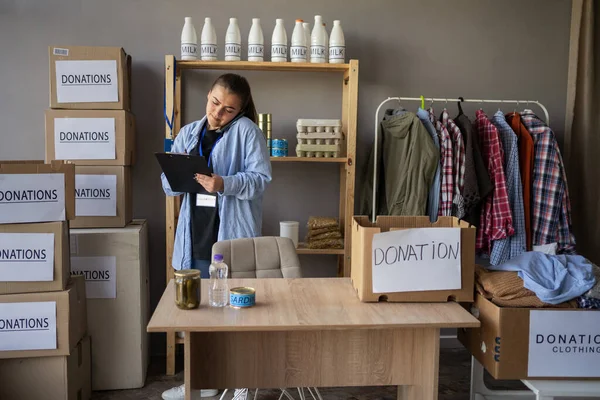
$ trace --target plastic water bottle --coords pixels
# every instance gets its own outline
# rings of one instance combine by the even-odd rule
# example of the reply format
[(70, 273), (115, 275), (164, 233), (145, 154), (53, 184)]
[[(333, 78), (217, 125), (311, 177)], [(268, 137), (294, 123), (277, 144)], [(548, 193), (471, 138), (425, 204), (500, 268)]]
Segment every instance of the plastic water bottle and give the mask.
[(228, 266), (223, 261), (223, 256), (220, 254), (216, 254), (209, 268), (210, 279), (209, 294), (209, 304), (213, 307), (225, 307), (228, 303), (228, 285), (227, 281), (228, 273)]

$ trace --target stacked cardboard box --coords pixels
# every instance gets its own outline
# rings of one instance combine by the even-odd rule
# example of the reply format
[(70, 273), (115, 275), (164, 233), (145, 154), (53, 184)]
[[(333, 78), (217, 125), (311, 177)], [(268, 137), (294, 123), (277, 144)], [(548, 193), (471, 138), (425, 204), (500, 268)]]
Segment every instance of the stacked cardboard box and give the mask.
[(135, 118), (130, 112), (130, 73), (131, 59), (122, 48), (108, 47), (53, 46), (49, 48), (50, 72), (50, 109), (46, 111), (46, 160), (63, 160), (76, 165), (76, 217), (71, 224), (72, 228), (124, 227), (132, 220), (131, 177), (130, 169), (134, 162), (135, 146)]
[(70, 260), (69, 251), (68, 218), (74, 218), (75, 200), (75, 175), (74, 166), (56, 162), (45, 164), (41, 161), (0, 162), (0, 272), (0, 383), (0, 399), (52, 398), (57, 399), (89, 399), (91, 395), (90, 380), (91, 375), (89, 359), (90, 355), (89, 340), (86, 336), (87, 326), (85, 284), (82, 278), (69, 279)]
[(147, 234), (145, 221), (132, 221), (131, 167), (135, 160), (135, 118), (130, 112), (130, 81), (131, 59), (122, 48), (104, 47), (76, 47), (54, 46), (49, 48), (50, 70), (50, 109), (46, 111), (46, 160), (64, 160), (75, 165), (75, 193), (76, 197), (75, 218), (70, 224), (71, 230), (71, 274), (85, 276), (88, 303), (88, 325), (92, 343), (92, 390), (104, 390), (138, 388), (144, 385), (148, 360), (148, 344), (145, 329), (148, 319)]

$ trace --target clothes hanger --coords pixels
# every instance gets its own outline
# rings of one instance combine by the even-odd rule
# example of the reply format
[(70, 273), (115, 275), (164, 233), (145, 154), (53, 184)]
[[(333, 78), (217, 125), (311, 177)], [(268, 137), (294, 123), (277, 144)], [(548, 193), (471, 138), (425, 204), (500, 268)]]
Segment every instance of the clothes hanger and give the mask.
[(421, 102), (421, 109), (423, 109), (424, 111), (425, 107), (425, 99), (423, 95), (420, 96)]

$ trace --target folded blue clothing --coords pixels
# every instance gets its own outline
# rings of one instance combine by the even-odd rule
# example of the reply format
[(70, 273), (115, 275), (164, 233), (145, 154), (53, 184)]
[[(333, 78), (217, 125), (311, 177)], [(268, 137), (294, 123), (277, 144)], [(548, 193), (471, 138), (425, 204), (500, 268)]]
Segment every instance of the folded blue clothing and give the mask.
[(592, 264), (584, 257), (577, 255), (551, 255), (538, 252), (526, 252), (502, 264), (494, 266), (488, 266), (488, 270), (509, 271), (517, 271), (518, 275), (524, 282), (524, 287), (534, 292), (539, 299), (550, 304), (559, 304), (573, 299), (583, 294), (593, 287), (596, 281), (592, 271)]

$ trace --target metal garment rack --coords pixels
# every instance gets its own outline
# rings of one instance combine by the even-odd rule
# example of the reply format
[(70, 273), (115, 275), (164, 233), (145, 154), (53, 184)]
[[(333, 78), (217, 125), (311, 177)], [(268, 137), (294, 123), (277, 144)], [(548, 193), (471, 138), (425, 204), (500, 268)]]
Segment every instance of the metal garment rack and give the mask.
[(372, 205), (372, 222), (375, 223), (377, 210), (376, 205), (377, 177), (378, 142), (379, 128), (380, 123), (379, 114), (382, 107), (387, 103), (391, 101), (395, 101), (400, 102), (404, 101), (429, 102), (432, 104), (436, 102), (442, 102), (446, 103), (451, 102), (474, 103), (482, 104), (486, 103), (505, 104), (515, 104), (517, 107), (521, 104), (529, 105), (530, 104), (536, 104), (541, 108), (545, 116), (546, 124), (549, 125), (549, 115), (546, 107), (538, 101), (526, 100), (502, 100), (480, 99), (444, 98), (407, 97), (389, 97), (381, 102), (376, 110), (374, 128), (375, 133), (374, 152), (374, 163)]

